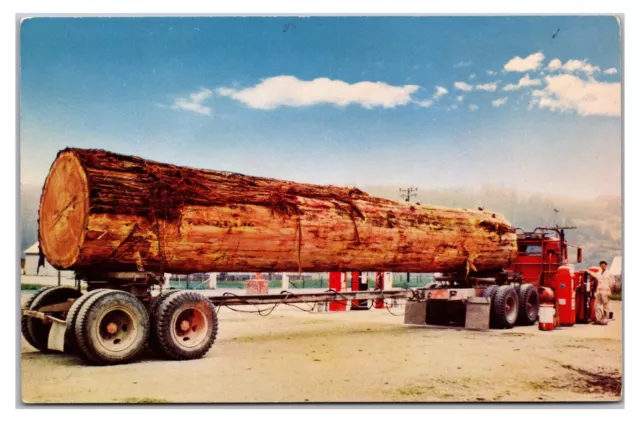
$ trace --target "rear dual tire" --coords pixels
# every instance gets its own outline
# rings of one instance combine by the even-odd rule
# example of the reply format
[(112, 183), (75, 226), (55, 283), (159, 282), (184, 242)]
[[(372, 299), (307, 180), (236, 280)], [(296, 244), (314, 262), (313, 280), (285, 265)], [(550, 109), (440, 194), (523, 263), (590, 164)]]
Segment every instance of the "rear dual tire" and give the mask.
[(493, 327), (496, 328), (510, 329), (516, 324), (519, 312), (519, 301), (517, 292), (511, 285), (502, 285), (496, 290), (492, 304)]
[(518, 293), (519, 299), (518, 325), (529, 326), (535, 324), (538, 318), (539, 306), (539, 296), (535, 286), (530, 284), (522, 284), (519, 289)]
[[(127, 292), (107, 289), (97, 289), (82, 295), (77, 290), (66, 287), (49, 287), (39, 291), (25, 303), (24, 307), (30, 310), (37, 310), (44, 306), (76, 299), (68, 311), (50, 314), (61, 319), (66, 319), (67, 325), (64, 348), (66, 352), (74, 352), (88, 363), (96, 365), (107, 365), (129, 363), (138, 357), (147, 342), (155, 352), (166, 358), (181, 360), (197, 359), (203, 356), (210, 350), (217, 336), (218, 322), (214, 306), (207, 298), (198, 293), (187, 291), (172, 291), (164, 292), (153, 300), (148, 311), (139, 299)], [(42, 351), (47, 350), (50, 325), (37, 318), (23, 316), (21, 320), (21, 330), (28, 343)]]
[(150, 325), (149, 316), (145, 307), (136, 297), (127, 292), (111, 290), (97, 291), (89, 297), (80, 305), (74, 325), (75, 343), (75, 350), (80, 357), (89, 363), (97, 365), (121, 364), (130, 362), (136, 358), (144, 347), (148, 339), (150, 331)]
[(518, 295), (515, 289), (510, 285), (498, 286), (494, 285), (486, 288), (483, 293), (483, 297), (491, 299), (490, 314), (490, 328), (512, 328), (515, 324), (518, 318), (519, 308), (519, 302)]
[(92, 296), (102, 291), (105, 291), (109, 289), (97, 289), (88, 292), (78, 298), (72, 305), (67, 314), (66, 321), (66, 327), (64, 345), (64, 349), (66, 353), (74, 353), (76, 350), (76, 345), (75, 326), (77, 319), (78, 312), (84, 303)]
[(167, 292), (167, 295), (159, 297), (156, 304), (152, 305), (152, 337), (150, 344), (156, 353), (168, 359), (183, 360), (188, 360), (201, 358), (209, 351), (216, 339), (218, 328), (218, 321), (215, 308), (211, 302), (201, 294), (189, 291)]

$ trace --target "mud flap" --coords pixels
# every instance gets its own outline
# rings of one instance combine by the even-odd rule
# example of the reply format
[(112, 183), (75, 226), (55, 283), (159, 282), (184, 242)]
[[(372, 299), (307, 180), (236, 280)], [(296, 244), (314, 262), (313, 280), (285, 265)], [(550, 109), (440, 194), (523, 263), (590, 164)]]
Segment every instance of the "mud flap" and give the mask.
[(427, 301), (421, 301), (407, 300), (405, 305), (404, 324), (419, 325), (426, 325), (426, 317)]
[(466, 309), (465, 329), (476, 330), (488, 330), (490, 323), (490, 308), (491, 302), (490, 298), (472, 297), (467, 300)]
[(49, 333), (48, 342), (47, 346), (48, 350), (54, 350), (64, 352), (64, 344), (66, 328), (66, 322), (60, 322), (56, 320), (52, 319), (51, 322), (51, 328)]

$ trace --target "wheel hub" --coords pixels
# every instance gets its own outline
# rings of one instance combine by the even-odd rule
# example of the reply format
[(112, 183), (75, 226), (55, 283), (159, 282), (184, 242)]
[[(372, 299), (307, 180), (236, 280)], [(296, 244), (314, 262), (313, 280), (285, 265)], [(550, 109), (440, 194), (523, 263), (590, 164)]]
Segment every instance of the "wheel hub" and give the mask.
[(121, 309), (112, 309), (104, 314), (98, 326), (98, 340), (103, 347), (111, 352), (115, 352), (126, 349), (135, 340), (137, 323), (134, 318), (127, 310)]
[(511, 320), (515, 319), (517, 310), (516, 307), (516, 302), (513, 297), (510, 297), (506, 300), (505, 305), (505, 312), (508, 318)]
[(198, 307), (189, 307), (177, 312), (178, 314), (173, 326), (172, 337), (183, 347), (189, 348), (196, 347), (201, 343), (206, 340), (208, 327), (207, 319), (202, 310), (198, 309)]

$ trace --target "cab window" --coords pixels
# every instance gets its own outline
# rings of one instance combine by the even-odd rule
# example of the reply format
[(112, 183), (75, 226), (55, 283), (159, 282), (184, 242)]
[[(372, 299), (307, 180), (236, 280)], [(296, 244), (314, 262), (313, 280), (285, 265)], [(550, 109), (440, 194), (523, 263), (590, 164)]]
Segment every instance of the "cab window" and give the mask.
[(526, 245), (527, 244), (523, 245), (519, 245), (519, 252), (522, 253), (529, 255), (538, 255), (542, 254), (542, 246), (540, 245), (530, 245), (532, 244)]

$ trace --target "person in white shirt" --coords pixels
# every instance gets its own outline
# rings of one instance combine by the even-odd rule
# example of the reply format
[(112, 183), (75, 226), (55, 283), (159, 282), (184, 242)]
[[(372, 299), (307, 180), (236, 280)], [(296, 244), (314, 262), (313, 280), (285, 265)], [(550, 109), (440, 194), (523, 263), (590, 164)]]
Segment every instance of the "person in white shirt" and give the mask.
[(610, 311), (609, 310), (609, 302), (612, 291), (614, 280), (610, 273), (606, 271), (608, 265), (606, 261), (600, 261), (600, 271), (596, 272), (590, 272), (598, 281), (598, 288), (596, 293), (595, 308), (596, 324), (607, 325), (608, 323)]

